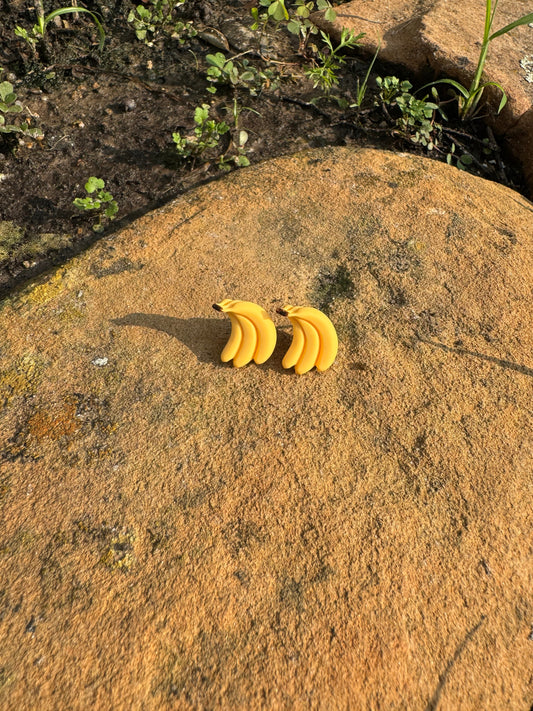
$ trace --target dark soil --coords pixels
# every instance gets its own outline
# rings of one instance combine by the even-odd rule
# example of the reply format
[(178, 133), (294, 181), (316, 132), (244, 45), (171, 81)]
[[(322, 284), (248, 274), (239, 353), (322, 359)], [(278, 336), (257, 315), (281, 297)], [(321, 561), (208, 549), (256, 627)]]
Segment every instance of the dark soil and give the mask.
[[(24, 109), (17, 120), (27, 119), (45, 135), (40, 141), (18, 134), (0, 134), (0, 294), (53, 264), (57, 264), (98, 237), (91, 228), (97, 220), (92, 212), (81, 212), (73, 206), (73, 198), (84, 196), (84, 183), (92, 175), (103, 179), (119, 206), (118, 220), (107, 225), (109, 230), (165, 202), (193, 186), (224, 174), (217, 166), (218, 154), (235, 155), (237, 135), (232, 114), (234, 98), (242, 109), (238, 125), (249, 134), (245, 155), (252, 163), (307, 147), (344, 144), (369, 145), (426, 153), (426, 149), (397, 134), (393, 118), (374, 104), (375, 76), (393, 74), (406, 78), (403, 71), (375, 63), (362, 111), (341, 109), (336, 101), (327, 98), (311, 104), (321, 94), (304, 75), (304, 67), (313, 63), (313, 47), (303, 57), (296, 38), (282, 29), (270, 32), (260, 45), (260, 33), (250, 32), (252, 2), (213, 0), (189, 0), (175, 12), (175, 18), (190, 22), (204, 34), (181, 41), (162, 31), (150, 47), (137, 38), (127, 15), (142, 0), (88, 0), (82, 5), (102, 17), (106, 35), (105, 47), (100, 53), (95, 25), (88, 14), (66, 15), (47, 26), (46, 39), (33, 49), (14, 33), (17, 24), (29, 30), (35, 22), (35, 11), (23, 0), (0, 0), (0, 81), (10, 81)], [(461, 133), (443, 135), (440, 146), (429, 155), (444, 160), (454, 140), (458, 154), (467, 152), (474, 156), (472, 171), (523, 192), (526, 188), (516, 167), (480, 120), (470, 125), (446, 124)], [(280, 78), (253, 96), (246, 89), (220, 86), (214, 96), (207, 92), (205, 56), (222, 50), (214, 44), (228, 41), (227, 57), (243, 54), (256, 68), (275, 72)], [(231, 125), (234, 130), (222, 137), (219, 149), (208, 151), (195, 161), (178, 159), (171, 133), (192, 131), (194, 108), (209, 102), (212, 116)], [(350, 55), (339, 73), (341, 83), (334, 93), (353, 103), (358, 79), (363, 81), (369, 59)], [(63, 4), (44, 0), (45, 13)], [(492, 152), (488, 161), (482, 141), (488, 138)]]

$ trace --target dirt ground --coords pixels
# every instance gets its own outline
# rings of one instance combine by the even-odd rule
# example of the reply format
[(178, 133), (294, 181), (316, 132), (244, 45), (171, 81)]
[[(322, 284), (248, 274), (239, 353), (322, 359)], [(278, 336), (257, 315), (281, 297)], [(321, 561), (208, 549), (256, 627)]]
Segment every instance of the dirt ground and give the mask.
[[(33, 47), (14, 32), (17, 25), (29, 31), (35, 22), (35, 11), (25, 0), (0, 0), (0, 81), (10, 81), (24, 110), (16, 118), (42, 130), (41, 139), (13, 133), (0, 133), (0, 295), (38, 272), (80, 250), (96, 239), (94, 214), (76, 209), (72, 200), (84, 196), (84, 184), (91, 175), (102, 179), (118, 204), (117, 221), (105, 224), (111, 230), (201, 183), (225, 174), (217, 165), (218, 154), (235, 155), (238, 131), (247, 130), (245, 156), (253, 163), (308, 147), (357, 144), (427, 153), (423, 147), (401, 137), (394, 129), (394, 119), (375, 103), (377, 75), (395, 74), (407, 78), (400, 69), (375, 63), (368, 85), (368, 92), (361, 110), (342, 108), (335, 99), (319, 99), (321, 93), (305, 75), (305, 68), (313, 65), (320, 42), (313, 37), (305, 52), (299, 51), (298, 40), (284, 29), (270, 28), (266, 35), (251, 30), (253, 1), (189, 0), (173, 11), (173, 21), (191, 22), (196, 36), (174, 36), (167, 30), (148, 35), (149, 44), (139, 39), (127, 17), (138, 3), (127, 0), (88, 0), (82, 6), (99, 15), (105, 32), (105, 47), (99, 51), (97, 27), (88, 13), (66, 14), (47, 25), (45, 38)], [(461, 132), (454, 137), (464, 150), (480, 156), (469, 169), (521, 191), (525, 188), (519, 172), (481, 121), (461, 126), (451, 121), (447, 126)], [(229, 123), (231, 131), (222, 136), (219, 151), (208, 151), (195, 161), (180, 160), (172, 139), (173, 132), (191, 132), (195, 107), (209, 103), (212, 118)], [(206, 55), (220, 52), (246, 60), (269, 77), (254, 97), (245, 87), (219, 86), (215, 94), (208, 93)], [(334, 94), (352, 104), (368, 68), (369, 58), (353, 55), (339, 69), (340, 83)], [(430, 156), (444, 161), (451, 145), (449, 136)], [(482, 160), (482, 142), (489, 135), (494, 160)], [(45, 14), (59, 7), (57, 2), (43, 2)]]

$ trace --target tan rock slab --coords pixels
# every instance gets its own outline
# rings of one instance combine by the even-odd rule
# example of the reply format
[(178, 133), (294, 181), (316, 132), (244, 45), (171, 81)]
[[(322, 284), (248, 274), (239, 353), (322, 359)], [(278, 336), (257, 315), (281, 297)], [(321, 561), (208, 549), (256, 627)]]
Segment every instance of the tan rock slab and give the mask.
[[(356, 0), (340, 5), (335, 23), (328, 23), (318, 14), (313, 17), (320, 26), (337, 37), (343, 27), (366, 34), (362, 41), (362, 47), (373, 54), (381, 40), (380, 57), (386, 61), (404, 66), (417, 73), (426, 72), (429, 68), (440, 78), (446, 77), (456, 79), (468, 88), (476, 72), (484, 25), (485, 3), (474, 0), (425, 0), (421, 3), (413, 3), (406, 0)], [(533, 196), (533, 83), (528, 80), (528, 72), (524, 65), (533, 55), (533, 28), (525, 25), (491, 41), (485, 66), (484, 80), (501, 83), (508, 96), (508, 104), (495, 121), (495, 129), (507, 137), (513, 153), (522, 166)], [(531, 11), (531, 6), (520, 0), (510, 0), (498, 5), (493, 26), (496, 31)], [(496, 111), (501, 98), (501, 91), (489, 86), (485, 97)]]
[[(0, 709), (32, 709), (529, 709), (533, 701), (532, 435), (533, 431), (533, 205), (518, 194), (429, 159), (377, 151), (338, 148), (313, 151), (255, 166), (203, 187), (140, 220), (1, 303), (0, 326)], [(275, 308), (286, 302), (323, 307), (337, 326), (340, 339), (339, 357), (330, 371), (298, 377), (280, 367), (291, 330)], [(267, 364), (236, 369), (218, 361), (231, 324), (210, 305), (226, 297), (254, 300), (267, 308), (279, 329), (278, 348)]]

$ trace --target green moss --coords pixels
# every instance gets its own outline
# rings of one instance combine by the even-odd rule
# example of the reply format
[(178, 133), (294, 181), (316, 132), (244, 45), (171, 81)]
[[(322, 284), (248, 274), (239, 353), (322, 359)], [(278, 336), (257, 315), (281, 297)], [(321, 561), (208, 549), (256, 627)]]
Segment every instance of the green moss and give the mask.
[(100, 560), (101, 563), (112, 570), (118, 570), (129, 571), (134, 564), (136, 560), (133, 549), (133, 545), (136, 539), (135, 532), (129, 529), (115, 533), (111, 538)]
[(64, 280), (65, 270), (58, 270), (43, 281), (32, 285), (20, 295), (19, 301), (22, 303), (39, 304), (46, 304), (63, 291), (65, 287)]
[(13, 222), (5, 221), (0, 221), (0, 261), (6, 261), (16, 254), (24, 238), (24, 230)]
[(26, 354), (17, 361), (6, 369), (0, 372), (0, 402), (4, 407), (10, 403), (15, 396), (29, 396), (35, 392), (41, 379), (45, 364), (41, 357), (32, 354)]
[(334, 272), (328, 271), (319, 273), (314, 283), (310, 296), (311, 303), (326, 314), (330, 312), (333, 302), (339, 299), (348, 298), (352, 297), (354, 293), (354, 283), (350, 273), (345, 265), (339, 263)]
[(455, 239), (462, 239), (462, 238), (466, 232), (466, 226), (464, 220), (456, 213), (452, 213), (449, 223), (446, 230), (446, 240)]
[(0, 475), (0, 505), (6, 500), (11, 490), (11, 477), (8, 475)]
[(36, 540), (35, 534), (31, 531), (27, 529), (21, 529), (15, 533), (15, 534), (5, 541), (0, 544), (0, 557), (8, 557), (12, 555), (17, 554), (29, 549)]
[(24, 229), (13, 222), (4, 221), (0, 221), (0, 262), (10, 261), (19, 262), (34, 259), (45, 255), (52, 251), (63, 249), (72, 243), (72, 235), (68, 234), (54, 233), (36, 233), (32, 236), (25, 233)]
[(8, 668), (4, 667), (0, 667), (0, 693), (14, 682), (15, 678), (14, 674), (10, 672)]

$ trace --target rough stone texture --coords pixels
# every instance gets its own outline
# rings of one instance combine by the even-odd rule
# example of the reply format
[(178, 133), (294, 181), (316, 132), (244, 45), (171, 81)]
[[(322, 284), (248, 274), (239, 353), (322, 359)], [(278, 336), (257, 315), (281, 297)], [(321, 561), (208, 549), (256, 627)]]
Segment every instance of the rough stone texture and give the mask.
[[(532, 433), (533, 429), (533, 205), (516, 193), (428, 159), (369, 150), (323, 149), (255, 166), (204, 187), (147, 216), (4, 302), (0, 312), (0, 708), (5, 709), (454, 709), (529, 709), (533, 701)], [(341, 351), (332, 370), (299, 377), (280, 368), (291, 333), (274, 308), (287, 301), (326, 308), (339, 330)], [(218, 361), (231, 326), (210, 304), (225, 297), (251, 299), (267, 307), (280, 327), (278, 348), (268, 363), (237, 370)]]
[[(417, 73), (432, 69), (438, 76), (456, 79), (468, 87), (475, 74), (484, 27), (485, 3), (478, 0), (423, 0), (419, 4), (406, 0), (354, 0), (339, 7), (336, 21), (328, 24), (319, 13), (313, 17), (320, 26), (337, 36), (343, 27), (366, 33), (361, 46), (374, 54), (381, 38), (380, 56), (383, 60), (402, 65)], [(533, 196), (533, 83), (526, 81), (527, 72), (520, 64), (533, 53), (533, 28), (526, 25), (517, 28), (491, 42), (485, 67), (484, 80), (499, 82), (508, 94), (508, 104), (495, 121), (495, 129), (507, 137), (514, 154), (521, 163)], [(531, 4), (523, 0), (509, 0), (498, 5), (493, 28), (496, 31), (531, 11)], [(501, 96), (500, 90), (490, 87), (485, 91), (485, 98), (497, 109)]]

